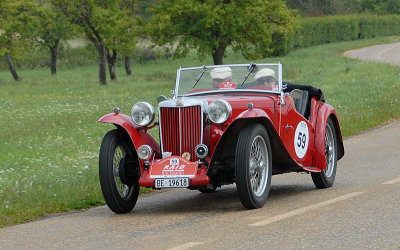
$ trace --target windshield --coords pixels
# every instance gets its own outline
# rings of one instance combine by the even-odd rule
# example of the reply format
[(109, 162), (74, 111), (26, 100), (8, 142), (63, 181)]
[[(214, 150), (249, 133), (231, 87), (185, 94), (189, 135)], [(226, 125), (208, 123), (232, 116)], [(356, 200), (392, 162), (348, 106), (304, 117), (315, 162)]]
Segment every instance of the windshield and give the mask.
[(262, 91), (280, 93), (282, 86), (282, 69), (281, 64), (252, 64), (219, 65), (217, 66), (207, 66), (188, 68), (182, 68), (178, 69), (175, 93), (177, 96), (190, 95), (194, 95), (206, 92), (212, 92), (241, 91)]

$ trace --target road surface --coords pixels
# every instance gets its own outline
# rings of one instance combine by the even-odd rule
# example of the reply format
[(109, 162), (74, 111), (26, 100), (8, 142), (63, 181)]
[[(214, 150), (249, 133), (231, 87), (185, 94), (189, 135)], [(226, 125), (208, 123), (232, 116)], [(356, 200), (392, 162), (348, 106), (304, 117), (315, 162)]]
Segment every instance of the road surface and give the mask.
[(397, 43), (378, 45), (347, 51), (343, 55), (353, 58), (356, 58), (368, 61), (373, 61), (387, 63), (394, 65), (400, 65), (400, 42)]
[(182, 189), (158, 191), (139, 197), (137, 205), (132, 213), (121, 215), (114, 214), (105, 206), (78, 212), (47, 217), (37, 221), (6, 228), (0, 229), (0, 249), (70, 248), (77, 249), (223, 249), (319, 249), (323, 248), (350, 249), (376, 248), (381, 249), (400, 249), (400, 155), (398, 151), (400, 139), (400, 120), (362, 134), (348, 138), (344, 141), (346, 152), (345, 157), (339, 161), (336, 181), (332, 188), (321, 190), (315, 188), (309, 174), (287, 174), (272, 177), (272, 186), (269, 198), (265, 206), (260, 209), (252, 210), (245, 210), (240, 203), (235, 185), (226, 186), (214, 193), (208, 194)]

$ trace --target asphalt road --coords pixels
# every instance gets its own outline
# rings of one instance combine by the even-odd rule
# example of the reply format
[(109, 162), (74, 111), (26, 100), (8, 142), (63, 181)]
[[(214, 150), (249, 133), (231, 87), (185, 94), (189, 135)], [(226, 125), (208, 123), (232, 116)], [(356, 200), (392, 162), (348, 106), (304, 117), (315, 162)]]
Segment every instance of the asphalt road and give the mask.
[(400, 120), (363, 134), (345, 139), (346, 156), (339, 162), (336, 181), (332, 188), (321, 190), (315, 188), (309, 174), (289, 174), (272, 177), (272, 187), (268, 201), (263, 208), (255, 210), (246, 210), (241, 206), (235, 185), (226, 186), (214, 193), (208, 194), (183, 189), (163, 190), (139, 197), (137, 205), (132, 213), (121, 215), (114, 214), (105, 206), (95, 208), (75, 213), (70, 213), (47, 217), (37, 221), (6, 228), (0, 230), (0, 249), (70, 248), (89, 249), (99, 248), (112, 249), (250, 249), (320, 249), (324, 248), (347, 249), (400, 249), (400, 155), (398, 151), (400, 139)]
[(392, 64), (395, 65), (400, 65), (400, 42), (395, 43), (391, 44), (378, 45), (347, 51), (343, 55), (353, 58), (356, 58), (368, 61), (374, 61)]

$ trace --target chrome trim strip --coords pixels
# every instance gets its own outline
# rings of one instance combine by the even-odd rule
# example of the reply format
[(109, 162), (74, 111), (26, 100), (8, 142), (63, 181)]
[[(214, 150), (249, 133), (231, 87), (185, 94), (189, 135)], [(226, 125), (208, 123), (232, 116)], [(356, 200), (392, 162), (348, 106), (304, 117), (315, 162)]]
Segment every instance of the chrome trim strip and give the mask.
[(177, 75), (176, 79), (175, 90), (173, 98), (174, 100), (177, 96), (177, 95), (179, 87), (180, 76), (182, 68), (179, 68), (177, 71)]
[(199, 92), (189, 94), (185, 95), (179, 95), (176, 97), (185, 97), (198, 96), (206, 94), (217, 94), (236, 93), (244, 92), (247, 93), (267, 93), (280, 95), (283, 92), (279, 91), (266, 90), (252, 89), (233, 89), (229, 90), (214, 90)]
[[(239, 67), (248, 66), (251, 64), (227, 64), (225, 65), (210, 65), (204, 67), (208, 68), (212, 68), (225, 67)], [(276, 66), (281, 65), (280, 63), (256, 63), (257, 66)], [(202, 69), (204, 66), (197, 66), (199, 67), (194, 67), (180, 68), (179, 70), (183, 71), (190, 70)]]
[(181, 123), (182, 125), (181, 116), (182, 109), (181, 107), (177, 108), (179, 109), (178, 112), (179, 131), (180, 140), (179, 144), (180, 142), (179, 149), (179, 156), (183, 155), (182, 154), (182, 127)]
[[(226, 65), (216, 65), (202, 66), (194, 67), (182, 68), (180, 67), (177, 72), (176, 84), (175, 89), (174, 97), (172, 98), (175, 98), (183, 96), (190, 96), (195, 94), (183, 95), (185, 94), (179, 94), (179, 83), (180, 79), (181, 71), (196, 70), (205, 68), (209, 68), (230, 67), (246, 67), (250, 65), (251, 64), (228, 64)], [(258, 63), (255, 65), (260, 66), (273, 66), (278, 67), (279, 71), (279, 90), (277, 91), (265, 91), (261, 90), (260, 92), (264, 92), (281, 93), (282, 91), (282, 65), (279, 61), (279, 63)], [(207, 93), (216, 92), (220, 92), (218, 93), (225, 92), (220, 90), (218, 91), (207, 91)], [(203, 92), (199, 92), (197, 93), (201, 93)], [(239, 89), (242, 90), (244, 89)]]
[(200, 106), (203, 108), (208, 106), (208, 102), (206, 100), (202, 100), (197, 98), (182, 97), (175, 99), (171, 99), (160, 102), (159, 107), (174, 107), (174, 108), (178, 107), (176, 104), (178, 100), (182, 101), (183, 106), (179, 106), (179, 108), (184, 107), (196, 106)]
[(158, 108), (159, 120), (159, 130), (160, 138), (161, 150), (161, 154), (165, 153), (164, 152), (163, 147), (162, 127), (161, 111), (160, 106), (161, 108), (160, 104)]

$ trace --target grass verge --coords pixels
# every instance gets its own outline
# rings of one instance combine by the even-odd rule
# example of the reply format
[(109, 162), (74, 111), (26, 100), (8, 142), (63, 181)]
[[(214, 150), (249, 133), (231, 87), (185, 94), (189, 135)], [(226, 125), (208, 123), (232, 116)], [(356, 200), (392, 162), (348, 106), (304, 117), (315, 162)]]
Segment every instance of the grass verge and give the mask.
[[(109, 130), (114, 129), (112, 125), (99, 124), (97, 120), (103, 115), (111, 112), (115, 106), (120, 107), (122, 113), (129, 113), (131, 107), (135, 102), (145, 100), (156, 106), (156, 96), (162, 94), (170, 96), (169, 91), (174, 86), (176, 70), (179, 66), (195, 66), (212, 63), (211, 61), (199, 62), (192, 54), (184, 59), (176, 60), (166, 60), (133, 66), (132, 76), (125, 76), (122, 66), (117, 68), (118, 80), (111, 82), (106, 86), (99, 86), (97, 66), (90, 66), (73, 69), (59, 69), (56, 77), (50, 76), (48, 68), (18, 71), (23, 81), (14, 83), (9, 72), (0, 71), (0, 228), (30, 220), (47, 214), (79, 209), (104, 204), (100, 189), (98, 174), (98, 152), (103, 135)], [(285, 81), (302, 84), (311, 84), (322, 89), (325, 95), (326, 101), (336, 108), (341, 124), (343, 136), (348, 136), (381, 124), (391, 119), (400, 117), (400, 68), (384, 64), (368, 62), (342, 57), (343, 51), (371, 45), (400, 41), (400, 37), (386, 37), (362, 41), (347, 42), (326, 45), (294, 51), (282, 58), (267, 58), (258, 62), (282, 62)], [(230, 52), (224, 63), (243, 63), (248, 61)], [(157, 129), (150, 131), (157, 137)]]

